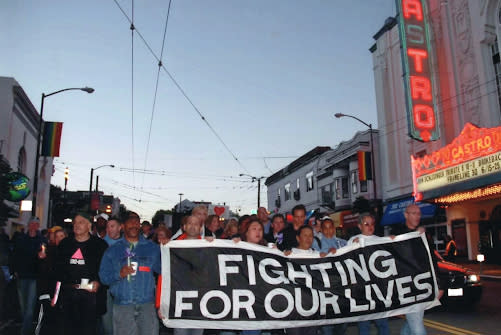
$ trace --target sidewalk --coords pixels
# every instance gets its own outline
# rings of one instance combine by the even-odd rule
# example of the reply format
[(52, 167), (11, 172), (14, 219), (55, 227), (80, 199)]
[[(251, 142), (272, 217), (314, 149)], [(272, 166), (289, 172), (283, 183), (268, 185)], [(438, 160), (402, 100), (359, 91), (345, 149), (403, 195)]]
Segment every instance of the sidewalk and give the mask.
[(488, 264), (482, 263), (482, 265), (475, 261), (461, 260), (457, 260), (456, 264), (460, 265), (473, 271), (481, 276), (481, 279), (488, 280), (501, 280), (501, 265), (492, 264)]

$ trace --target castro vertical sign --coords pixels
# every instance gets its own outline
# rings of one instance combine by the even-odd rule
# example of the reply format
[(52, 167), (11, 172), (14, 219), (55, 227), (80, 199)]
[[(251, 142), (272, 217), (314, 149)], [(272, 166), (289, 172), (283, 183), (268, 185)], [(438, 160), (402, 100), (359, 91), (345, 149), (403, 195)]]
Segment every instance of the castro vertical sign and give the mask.
[(429, 27), (426, 16), (426, 0), (396, 0), (398, 11), (399, 9), (399, 27), (401, 44), (402, 62), (407, 111), (408, 127), (409, 136), (414, 139), (425, 142), (437, 140), (439, 137), (439, 131), (437, 123), (436, 105), (433, 96), (433, 88), (431, 74), (431, 50), (429, 38)]

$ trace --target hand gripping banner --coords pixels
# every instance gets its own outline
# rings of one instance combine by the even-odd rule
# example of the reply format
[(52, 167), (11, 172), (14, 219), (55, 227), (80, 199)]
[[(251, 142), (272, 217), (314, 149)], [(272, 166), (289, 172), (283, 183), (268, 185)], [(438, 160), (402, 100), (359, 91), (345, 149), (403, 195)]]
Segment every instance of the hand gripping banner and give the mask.
[(173, 241), (162, 247), (162, 277), (160, 302), (160, 309), (165, 326), (173, 328), (241, 329), (269, 329), (314, 326), (383, 318), (438, 306), (436, 276), (425, 234), (410, 233), (398, 236), (393, 240), (386, 238), (368, 240), (338, 250), (336, 254), (321, 258), (303, 254), (286, 256), (278, 250), (244, 242), (235, 242), (228, 240), (217, 240), (210, 242), (203, 240)]

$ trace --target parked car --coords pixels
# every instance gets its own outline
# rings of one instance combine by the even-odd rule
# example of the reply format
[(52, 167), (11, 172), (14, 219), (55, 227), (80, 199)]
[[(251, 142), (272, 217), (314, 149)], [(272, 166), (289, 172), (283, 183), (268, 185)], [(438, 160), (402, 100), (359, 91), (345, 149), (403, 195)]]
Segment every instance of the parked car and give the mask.
[(450, 304), (465, 303), (469, 305), (474, 304), (480, 300), (482, 295), (482, 284), (479, 275), (468, 269), (457, 264), (445, 261), (441, 255), (435, 250), (435, 254), (437, 258), (437, 263), (439, 270), (439, 277), (444, 286), (444, 294), (441, 300), (443, 304)]

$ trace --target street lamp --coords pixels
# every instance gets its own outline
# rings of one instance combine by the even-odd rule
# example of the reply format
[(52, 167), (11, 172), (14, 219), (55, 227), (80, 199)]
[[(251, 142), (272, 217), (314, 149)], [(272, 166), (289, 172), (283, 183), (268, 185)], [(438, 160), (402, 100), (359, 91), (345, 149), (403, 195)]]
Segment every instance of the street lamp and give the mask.
[(180, 198), (179, 202), (178, 213), (181, 213), (181, 205), (183, 193), (179, 193), (179, 200)]
[(346, 114), (340, 113), (336, 113), (334, 116), (337, 118), (348, 117), (352, 118), (358, 121), (368, 127), (370, 131), (371, 153), (372, 154), (371, 161), (371, 167), (373, 187), (374, 202), (376, 201), (377, 197), (376, 177), (375, 174), (375, 162), (374, 164), (375, 159), (373, 141), (373, 135), (372, 124), (369, 124), (354, 116)]
[(247, 176), (251, 178), (253, 183), (256, 179), (258, 182), (258, 186), (257, 203), (257, 207), (259, 210), (260, 204), (260, 185), (261, 179), (265, 178), (264, 176), (258, 177), (252, 176), (248, 174), (244, 174), (243, 173), (239, 174), (240, 177), (245, 176)]
[(94, 171), (100, 168), (105, 167), (109, 167), (114, 168), (115, 166), (111, 164), (107, 165), (102, 165), (95, 168), (91, 168), (90, 177), (89, 196), (89, 212), (91, 212), (91, 211), (92, 205), (91, 207), (92, 201), (92, 191), (93, 177)]
[(94, 92), (94, 89), (89, 87), (85, 87), (81, 88), (68, 88), (56, 91), (48, 94), (42, 93), (41, 100), (40, 116), (38, 128), (37, 145), (35, 163), (35, 170), (33, 186), (32, 207), (32, 216), (36, 216), (37, 199), (38, 179), (38, 171), (40, 154), (41, 136), (43, 122), (43, 118), (44, 100), (48, 97), (65, 91), (74, 90), (80, 90), (89, 93), (89, 94)]

